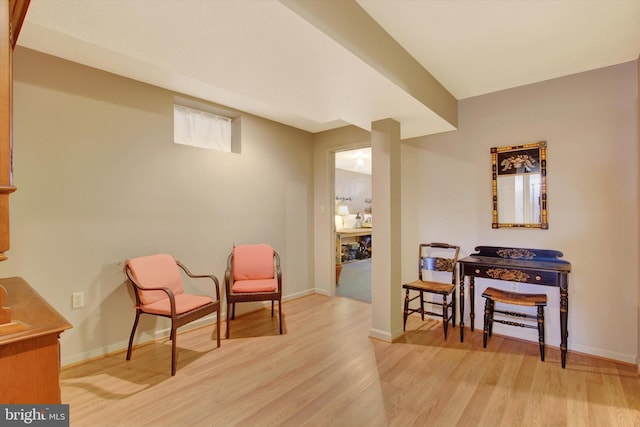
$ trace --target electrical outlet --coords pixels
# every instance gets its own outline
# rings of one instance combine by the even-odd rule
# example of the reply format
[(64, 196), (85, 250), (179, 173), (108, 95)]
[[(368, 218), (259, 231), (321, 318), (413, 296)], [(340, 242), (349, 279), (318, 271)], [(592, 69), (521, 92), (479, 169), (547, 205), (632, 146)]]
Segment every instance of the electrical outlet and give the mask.
[(84, 306), (84, 293), (82, 292), (74, 292), (76, 293), (72, 293), (72, 308), (80, 308)]
[(512, 281), (511, 286), (511, 291), (514, 292), (518, 292), (519, 290), (519, 284), (517, 283), (513, 283)]

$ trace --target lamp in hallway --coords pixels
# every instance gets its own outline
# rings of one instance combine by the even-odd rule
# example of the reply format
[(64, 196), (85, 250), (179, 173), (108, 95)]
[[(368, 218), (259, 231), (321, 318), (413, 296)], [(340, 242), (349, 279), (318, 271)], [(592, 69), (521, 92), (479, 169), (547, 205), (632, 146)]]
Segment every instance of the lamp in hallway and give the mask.
[(340, 228), (344, 228), (344, 217), (349, 215), (349, 213), (348, 206), (344, 205), (339, 205), (337, 210), (337, 214), (342, 217), (342, 227)]

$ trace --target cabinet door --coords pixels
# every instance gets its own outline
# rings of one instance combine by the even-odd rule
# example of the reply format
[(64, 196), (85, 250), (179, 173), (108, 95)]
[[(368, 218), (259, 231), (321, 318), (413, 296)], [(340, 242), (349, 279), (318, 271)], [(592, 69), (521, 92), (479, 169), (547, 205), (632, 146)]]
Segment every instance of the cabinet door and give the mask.
[(60, 351), (58, 333), (51, 333), (46, 335), (31, 338), (3, 345), (0, 345), (0, 376), (2, 380), (0, 384), (0, 393), (3, 403), (10, 404), (61, 404), (61, 393), (59, 383), (60, 359)]
[(16, 190), (12, 181), (12, 83), (13, 51), (29, 5), (29, 0), (0, 0), (0, 261), (6, 259), (5, 252), (10, 248), (9, 229), (9, 195)]

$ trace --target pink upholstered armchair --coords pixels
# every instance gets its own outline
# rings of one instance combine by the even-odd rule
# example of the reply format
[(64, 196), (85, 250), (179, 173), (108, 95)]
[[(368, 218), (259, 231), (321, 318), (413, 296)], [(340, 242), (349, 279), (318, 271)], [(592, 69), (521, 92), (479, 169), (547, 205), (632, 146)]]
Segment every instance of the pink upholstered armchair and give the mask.
[(230, 333), (230, 320), (235, 318), (235, 304), (240, 302), (261, 301), (271, 301), (271, 316), (274, 317), (274, 302), (278, 301), (279, 333), (282, 334), (282, 312), (281, 308), (282, 290), (282, 281), (279, 255), (270, 245), (264, 244), (234, 246), (232, 253), (228, 257), (225, 275), (225, 282), (227, 305), (226, 336), (228, 340)]
[[(136, 315), (130, 337), (126, 359), (130, 360), (135, 332), (141, 313), (171, 318), (172, 361), (171, 366), (171, 376), (175, 375), (176, 369), (176, 338), (177, 328), (212, 313), (216, 312), (217, 346), (220, 347), (220, 292), (218, 279), (212, 275), (194, 275), (181, 263), (170, 255), (164, 254), (158, 254), (131, 259), (126, 262), (125, 271), (133, 288), (136, 301)], [(191, 278), (207, 278), (213, 281), (215, 292), (215, 298), (210, 296), (185, 294), (180, 268)]]

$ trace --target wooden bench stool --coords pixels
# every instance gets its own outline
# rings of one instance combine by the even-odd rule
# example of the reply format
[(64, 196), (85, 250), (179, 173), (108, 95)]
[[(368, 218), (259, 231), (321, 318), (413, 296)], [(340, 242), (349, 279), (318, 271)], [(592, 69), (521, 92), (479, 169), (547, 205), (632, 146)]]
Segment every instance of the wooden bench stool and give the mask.
[[(547, 298), (546, 294), (529, 294), (506, 291), (489, 287), (484, 291), (482, 295), (486, 300), (485, 304), (484, 323), (483, 347), (486, 348), (488, 337), (492, 335), (492, 330), (493, 322), (514, 326), (536, 329), (538, 329), (541, 361), (544, 361), (545, 354), (544, 345), (544, 308), (547, 303)], [(495, 302), (513, 305), (524, 306), (537, 307), (537, 316), (520, 312), (495, 309)], [(525, 323), (499, 319), (494, 319), (494, 313), (498, 313), (505, 316), (527, 319), (537, 320), (537, 326)]]

